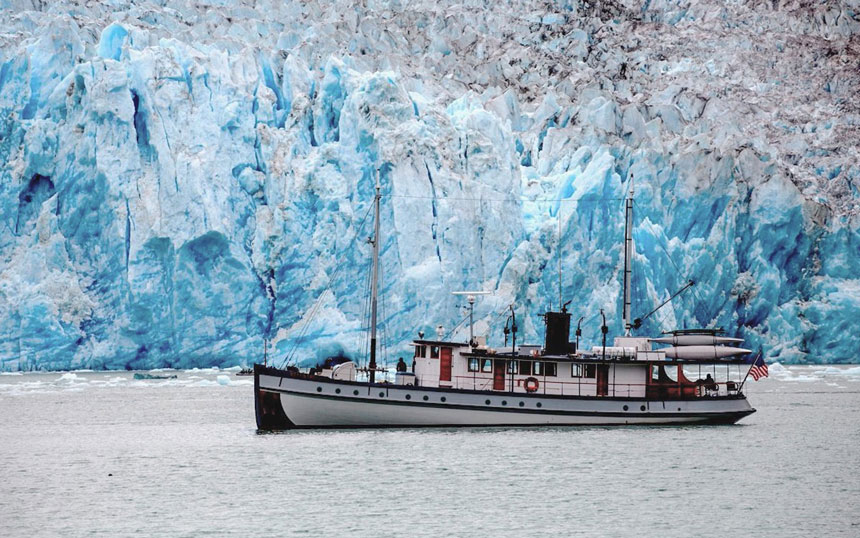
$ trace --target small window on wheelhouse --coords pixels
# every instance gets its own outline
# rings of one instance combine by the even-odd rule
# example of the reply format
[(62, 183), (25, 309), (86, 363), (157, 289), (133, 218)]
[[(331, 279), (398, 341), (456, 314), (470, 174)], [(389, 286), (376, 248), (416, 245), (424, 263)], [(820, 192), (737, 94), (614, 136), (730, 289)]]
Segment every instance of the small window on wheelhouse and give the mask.
[(510, 374), (517, 374), (518, 367), (518, 362), (516, 361), (509, 361), (507, 364), (507, 373)]
[(544, 375), (551, 377), (557, 376), (557, 363), (553, 362), (543, 362), (544, 371)]
[(437, 346), (431, 346), (430, 349), (430, 358), (439, 358), (439, 347)]
[(532, 363), (529, 361), (519, 361), (519, 373), (522, 375), (532, 375)]
[(544, 368), (543, 363), (539, 361), (535, 361), (533, 364), (533, 374), (537, 376), (544, 375)]
[(481, 371), (484, 372), (492, 372), (492, 360), (490, 359), (482, 359), (481, 364)]
[(415, 352), (414, 356), (417, 358), (421, 358), (425, 357), (426, 351), (426, 346), (420, 345), (416, 346), (415, 347)]
[(582, 377), (582, 365), (574, 363), (572, 363), (571, 366), (571, 377), (577, 378)]
[(468, 371), (471, 372), (476, 372), (480, 371), (479, 366), (479, 359), (475, 358), (469, 358), (468, 361)]
[(678, 382), (678, 365), (664, 365), (664, 371), (667, 377), (673, 382)]

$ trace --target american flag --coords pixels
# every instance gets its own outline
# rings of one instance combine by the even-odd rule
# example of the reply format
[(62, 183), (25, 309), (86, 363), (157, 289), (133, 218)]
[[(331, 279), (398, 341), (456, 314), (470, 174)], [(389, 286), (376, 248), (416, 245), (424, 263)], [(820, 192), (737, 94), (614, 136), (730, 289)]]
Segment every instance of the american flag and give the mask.
[(756, 381), (763, 377), (768, 377), (768, 367), (764, 360), (761, 351), (758, 355), (754, 361), (749, 371), (749, 373), (753, 378)]

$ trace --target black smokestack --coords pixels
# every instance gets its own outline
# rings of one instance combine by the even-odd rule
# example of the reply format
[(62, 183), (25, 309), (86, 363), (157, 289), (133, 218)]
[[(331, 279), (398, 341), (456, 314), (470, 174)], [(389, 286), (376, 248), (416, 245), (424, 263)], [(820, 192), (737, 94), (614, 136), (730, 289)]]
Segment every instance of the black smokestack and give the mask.
[(545, 315), (546, 328), (545, 343), (545, 354), (554, 355), (564, 355), (568, 354), (570, 324), (571, 314), (566, 312), (564, 308), (562, 312), (547, 312)]

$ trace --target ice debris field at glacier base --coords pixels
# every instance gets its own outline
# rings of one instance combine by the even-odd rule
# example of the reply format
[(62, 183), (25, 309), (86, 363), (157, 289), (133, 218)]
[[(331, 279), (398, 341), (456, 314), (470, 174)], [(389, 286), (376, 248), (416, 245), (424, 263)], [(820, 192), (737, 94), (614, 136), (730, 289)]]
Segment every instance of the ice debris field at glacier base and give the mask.
[(450, 292), (469, 288), (494, 291), (476, 304), (477, 330), (501, 347), (504, 308), (515, 302), (525, 342), (540, 340), (542, 311), (559, 302), (558, 264), (563, 268), (561, 295), (582, 322), (585, 342), (598, 342), (600, 308), (619, 334), (624, 195), (635, 185), (633, 311), (641, 317), (692, 278), (698, 284), (645, 322), (640, 335), (679, 327), (718, 326), (779, 362), (855, 362), (860, 296), (858, 46), (858, 14), (838, 2), (716, 5), (695, 1), (627, 2), (349, 2), (85, 3), (62, 1), (39, 4), (14, 0), (3, 3), (0, 58), (0, 370), (126, 369), (224, 367), (261, 361), (265, 340), (275, 361), (290, 355), (307, 364), (333, 353), (364, 357), (370, 203), (376, 169), (383, 183), (381, 335), (387, 359), (410, 352), (402, 345), (420, 330), (451, 329), (463, 318), (463, 300)]

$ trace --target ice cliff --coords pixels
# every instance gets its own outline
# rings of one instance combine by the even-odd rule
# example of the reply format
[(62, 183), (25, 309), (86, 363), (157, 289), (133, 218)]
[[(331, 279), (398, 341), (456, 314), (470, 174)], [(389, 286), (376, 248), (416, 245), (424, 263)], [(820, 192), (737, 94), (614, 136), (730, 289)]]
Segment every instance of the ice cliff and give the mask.
[(646, 321), (640, 335), (678, 327), (720, 326), (782, 362), (856, 362), (857, 321), (860, 316), (860, 194), (858, 85), (860, 9), (846, 2), (706, 2), (697, 0), (524, 2), (266, 2), (0, 1), (0, 304), (0, 369), (137, 368), (247, 364), (261, 360), (266, 339), (275, 362), (289, 355), (305, 363), (335, 352), (364, 358), (371, 200), (376, 169), (382, 181), (382, 327), (385, 358), (409, 353), (403, 344), (419, 330), (451, 329), (463, 318), (463, 300), (449, 292), (464, 289), (493, 290), (477, 303), (478, 331), (500, 346), (506, 306), (515, 302), (525, 341), (540, 340), (542, 310), (568, 299), (588, 341), (597, 342), (601, 307), (619, 332), (624, 195), (633, 184), (636, 194), (633, 311), (640, 317), (692, 278), (698, 285)]

